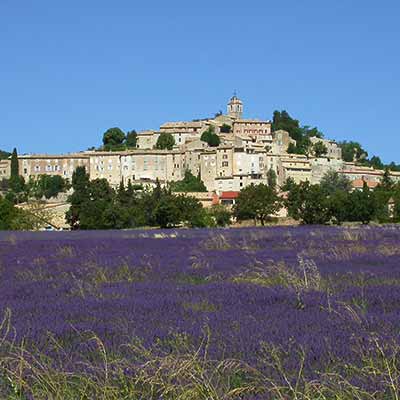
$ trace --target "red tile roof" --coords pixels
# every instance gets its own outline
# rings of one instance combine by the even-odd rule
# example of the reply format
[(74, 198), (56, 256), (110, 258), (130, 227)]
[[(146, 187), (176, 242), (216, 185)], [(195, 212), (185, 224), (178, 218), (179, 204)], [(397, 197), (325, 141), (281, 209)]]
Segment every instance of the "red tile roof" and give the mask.
[(229, 191), (225, 192), (222, 192), (220, 196), (220, 199), (224, 200), (235, 199), (238, 197), (239, 193), (240, 192), (234, 191)]
[(378, 184), (379, 183), (375, 181), (371, 181), (360, 179), (355, 179), (357, 180), (353, 180), (351, 183), (354, 188), (363, 188), (364, 182), (366, 182), (367, 186), (370, 188), (375, 188)]

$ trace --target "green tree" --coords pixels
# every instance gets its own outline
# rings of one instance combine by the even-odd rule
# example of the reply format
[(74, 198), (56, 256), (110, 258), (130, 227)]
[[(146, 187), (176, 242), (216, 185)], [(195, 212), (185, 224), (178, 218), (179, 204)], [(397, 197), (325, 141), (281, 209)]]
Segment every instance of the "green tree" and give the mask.
[(274, 189), (264, 184), (255, 185), (251, 184), (240, 191), (239, 195), (233, 208), (233, 215), (239, 220), (254, 219), (256, 225), (259, 220), (262, 226), (264, 225), (267, 218), (275, 214), (281, 208), (281, 202)]
[(220, 142), (220, 139), (218, 135), (216, 134), (213, 126), (210, 126), (207, 130), (202, 133), (200, 140), (205, 142), (211, 147), (215, 147), (219, 146)]
[(186, 170), (183, 179), (179, 181), (173, 182), (170, 185), (172, 192), (207, 192), (207, 189), (203, 182), (200, 178), (195, 176), (188, 170)]
[(370, 160), (369, 159), (368, 164), (374, 168), (375, 169), (384, 169), (385, 166), (384, 165), (380, 158), (381, 157), (376, 156), (372, 156)]
[(11, 153), (1, 150), (0, 151), (0, 160), (8, 159), (11, 155)]
[(159, 136), (156, 143), (156, 149), (160, 149), (163, 150), (165, 149), (172, 150), (175, 144), (175, 141), (173, 136), (172, 135), (172, 134), (166, 132), (162, 132)]
[(177, 205), (175, 197), (170, 195), (163, 195), (158, 202), (156, 206), (155, 213), (155, 220), (158, 225), (162, 228), (169, 228), (178, 225), (181, 221), (182, 214)]
[(351, 183), (347, 176), (343, 175), (338, 172), (334, 170), (329, 170), (322, 178), (320, 183), (321, 189), (327, 193), (327, 194), (331, 194), (337, 191), (341, 191), (348, 192), (352, 189)]
[(137, 133), (134, 129), (126, 134), (125, 145), (126, 143), (127, 148), (136, 148), (137, 144)]
[(70, 207), (66, 214), (66, 219), (67, 223), (71, 226), (71, 229), (79, 229), (80, 227), (82, 213), (83, 209), (90, 199), (89, 182), (90, 184), (89, 176), (86, 172), (85, 167), (77, 167), (73, 174), (72, 179), (72, 183), (73, 193), (69, 196), (68, 201), (70, 203)]
[(325, 144), (321, 142), (316, 142), (312, 147), (313, 152), (315, 156), (317, 158), (327, 154), (328, 150)]
[(372, 191), (370, 191), (368, 187), (366, 182), (364, 182), (363, 190), (356, 190), (352, 192), (350, 198), (351, 202), (351, 206), (349, 214), (349, 220), (352, 221), (362, 222), (364, 224), (368, 224), (373, 218), (376, 213), (376, 203), (375, 198)]
[(305, 224), (326, 224), (331, 218), (331, 212), (327, 194), (323, 191), (319, 185), (312, 185), (308, 182), (301, 182), (300, 184), (292, 186), (291, 190), (288, 193), (288, 198), (284, 201), (288, 211), (288, 215), (295, 219), (300, 221)]
[(1, 196), (0, 197), (0, 230), (10, 230), (12, 226), (14, 218), (16, 217), (17, 212), (15, 207), (14, 204)]
[(28, 196), (32, 196), (38, 199), (44, 198), (49, 199), (55, 197), (60, 193), (67, 191), (70, 187), (70, 186), (67, 180), (58, 175), (50, 176), (52, 175), (40, 175), (35, 179), (31, 179), (27, 182), (26, 188)]
[(350, 193), (340, 189), (330, 192), (328, 199), (328, 203), (331, 215), (335, 224), (340, 225), (345, 221), (349, 220), (349, 213), (351, 208), (351, 204)]
[(223, 205), (213, 205), (210, 210), (210, 214), (213, 218), (215, 221), (215, 225), (219, 227), (223, 227), (228, 226), (231, 224), (231, 220), (232, 214), (230, 210), (228, 208)]
[(175, 203), (180, 211), (179, 220), (189, 226), (196, 227), (203, 227), (207, 224), (206, 220), (206, 215), (203, 211), (203, 207), (199, 200), (191, 196), (179, 195), (174, 197), (175, 199)]
[(338, 143), (342, 151), (342, 157), (344, 161), (348, 162), (359, 161), (367, 158), (368, 154), (362, 147), (358, 142), (350, 141), (343, 141)]
[(11, 163), (10, 180), (15, 179), (19, 177), (19, 167), (18, 156), (16, 148), (14, 148), (11, 157)]
[(11, 157), (11, 169), (10, 173), (9, 186), (12, 192), (12, 197), (15, 203), (18, 203), (26, 200), (23, 193), (25, 189), (25, 183), (24, 178), (20, 175), (19, 171), (19, 167), (18, 156), (16, 148), (14, 148)]
[(103, 135), (103, 141), (104, 149), (107, 150), (111, 150), (120, 149), (125, 146), (124, 145), (125, 137), (126, 139), (125, 134), (120, 128), (116, 127), (107, 130)]
[(267, 180), (268, 186), (274, 189), (276, 188), (277, 184), (277, 176), (276, 172), (272, 169), (269, 169), (267, 173)]
[(220, 132), (223, 133), (231, 133), (231, 126), (227, 124), (223, 124), (220, 129)]
[(295, 144), (291, 142), (291, 144), (290, 142), (287, 149), (287, 153), (292, 154), (298, 153), (297, 152), (297, 148)]

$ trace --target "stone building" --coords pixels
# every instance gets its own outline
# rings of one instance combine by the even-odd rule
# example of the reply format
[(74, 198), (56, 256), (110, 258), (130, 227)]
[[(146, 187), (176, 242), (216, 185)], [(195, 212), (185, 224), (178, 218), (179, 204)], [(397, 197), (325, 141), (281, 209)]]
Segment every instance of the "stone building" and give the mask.
[(280, 158), (279, 172), (278, 175), (279, 182), (285, 182), (288, 178), (292, 178), (295, 183), (299, 183), (303, 181), (311, 181), (312, 173), (312, 169), (310, 164), (310, 160), (305, 156), (296, 154), (288, 154)]
[(59, 155), (19, 155), (18, 158), (20, 175), (24, 177), (26, 181), (31, 177), (34, 178), (40, 175), (46, 174), (47, 175), (56, 175), (61, 176), (66, 179), (71, 179), (73, 173), (77, 167), (84, 166), (88, 172), (90, 168), (89, 159), (89, 155), (84, 152), (80, 153)]
[(7, 160), (0, 160), (0, 181), (3, 179), (9, 179), (11, 174), (11, 163), (9, 159), (5, 159)]
[(233, 119), (241, 119), (243, 115), (243, 102), (234, 94), (232, 98), (230, 100), (227, 107), (228, 116), (232, 118)]
[(117, 186), (121, 181), (121, 171), (120, 154), (117, 152), (108, 152), (94, 152), (88, 153), (90, 159), (90, 163), (89, 174), (91, 180), (98, 179), (106, 179), (111, 186)]
[(233, 134), (236, 136), (243, 136), (250, 137), (254, 141), (260, 141), (265, 140), (268, 135), (271, 135), (272, 126), (270, 121), (264, 121), (253, 119), (238, 119), (233, 122)]
[(338, 144), (335, 141), (331, 140), (314, 137), (311, 137), (310, 140), (313, 145), (319, 142), (326, 146), (327, 152), (325, 156), (332, 159), (342, 159), (342, 151)]
[(137, 137), (137, 143), (136, 147), (139, 149), (151, 149), (155, 148), (160, 132), (149, 130), (145, 131), (138, 132)]

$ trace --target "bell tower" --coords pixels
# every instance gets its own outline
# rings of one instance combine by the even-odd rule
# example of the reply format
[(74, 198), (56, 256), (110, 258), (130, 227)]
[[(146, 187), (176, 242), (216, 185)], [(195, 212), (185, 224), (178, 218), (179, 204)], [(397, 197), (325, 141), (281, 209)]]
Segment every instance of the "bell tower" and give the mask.
[(237, 97), (236, 92), (235, 92), (233, 96), (230, 100), (227, 107), (228, 114), (231, 118), (236, 119), (241, 119), (243, 115), (243, 104), (241, 100)]

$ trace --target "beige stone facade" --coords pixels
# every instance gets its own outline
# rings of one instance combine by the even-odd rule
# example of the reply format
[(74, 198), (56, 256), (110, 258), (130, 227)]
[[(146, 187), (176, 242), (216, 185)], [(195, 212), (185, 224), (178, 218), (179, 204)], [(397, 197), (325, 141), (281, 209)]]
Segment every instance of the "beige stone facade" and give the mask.
[(0, 180), (4, 179), (8, 179), (10, 178), (11, 170), (11, 164), (10, 160), (6, 159), (8, 160), (0, 160)]
[(137, 148), (140, 149), (151, 149), (155, 148), (158, 138), (160, 133), (156, 131), (142, 131), (137, 133)]
[(233, 122), (233, 134), (237, 136), (244, 136), (249, 137), (256, 141), (257, 140), (263, 140), (266, 136), (271, 135), (272, 130), (272, 126), (270, 121), (264, 121), (252, 119), (240, 119)]
[(295, 154), (291, 154), (285, 156), (281, 158), (280, 163), (279, 169), (280, 169), (279, 173), (280, 181), (285, 182), (288, 178), (292, 178), (295, 183), (299, 183), (303, 181), (311, 181), (312, 175), (312, 169), (310, 164), (310, 160), (305, 156)]
[(312, 144), (316, 144), (316, 143), (320, 142), (326, 146), (327, 152), (326, 157), (332, 159), (342, 159), (342, 153), (341, 149), (337, 143), (331, 140), (324, 139), (315, 137), (311, 137), (310, 140)]
[(76, 154), (54, 155), (19, 155), (18, 158), (20, 175), (24, 177), (27, 181), (30, 177), (34, 178), (40, 175), (46, 174), (47, 175), (56, 175), (61, 176), (66, 179), (71, 179), (73, 173), (77, 167), (84, 166), (88, 172), (89, 170), (89, 156), (85, 153), (74, 153)]

